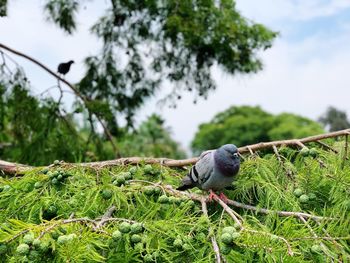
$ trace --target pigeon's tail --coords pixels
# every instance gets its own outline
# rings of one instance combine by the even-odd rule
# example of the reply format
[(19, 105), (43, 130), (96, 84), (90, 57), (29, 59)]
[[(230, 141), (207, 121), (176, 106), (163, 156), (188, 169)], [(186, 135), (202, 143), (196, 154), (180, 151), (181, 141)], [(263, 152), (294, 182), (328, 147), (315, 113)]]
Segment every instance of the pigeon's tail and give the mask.
[(190, 178), (191, 177), (187, 175), (187, 176), (183, 178), (181, 184), (176, 190), (184, 191), (185, 190), (190, 189), (194, 187), (196, 187), (196, 185), (194, 181)]
[(176, 189), (179, 190), (185, 190), (198, 186), (198, 173), (196, 167), (197, 166), (193, 166), (188, 174), (182, 180), (181, 185)]

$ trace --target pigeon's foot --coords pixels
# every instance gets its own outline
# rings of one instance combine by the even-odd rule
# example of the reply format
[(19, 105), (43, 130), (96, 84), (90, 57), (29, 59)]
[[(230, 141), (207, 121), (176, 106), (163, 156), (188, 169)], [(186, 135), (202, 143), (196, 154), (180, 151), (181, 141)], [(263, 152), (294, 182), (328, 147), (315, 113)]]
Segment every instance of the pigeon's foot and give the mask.
[(216, 195), (214, 191), (210, 189), (209, 192), (208, 201), (211, 202), (212, 202), (214, 198), (220, 198), (220, 197)]
[(228, 198), (226, 196), (222, 191), (219, 196), (219, 197), (226, 205), (228, 202)]

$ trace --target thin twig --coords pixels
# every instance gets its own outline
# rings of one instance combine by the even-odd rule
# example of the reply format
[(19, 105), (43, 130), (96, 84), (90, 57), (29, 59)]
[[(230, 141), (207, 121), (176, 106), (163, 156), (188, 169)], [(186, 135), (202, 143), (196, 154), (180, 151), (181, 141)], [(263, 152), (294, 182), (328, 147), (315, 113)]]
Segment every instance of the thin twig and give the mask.
[(316, 140), (318, 141), (314, 141), (319, 144), (325, 148), (331, 151), (332, 151), (337, 154), (338, 152), (338, 151), (327, 144), (321, 141), (320, 141)]
[[(255, 144), (249, 146), (253, 151), (260, 150), (272, 147), (274, 145), (278, 147), (279, 146), (290, 146), (295, 145), (297, 141), (304, 144), (306, 143), (318, 141), (324, 139), (337, 137), (342, 136), (349, 133), (350, 129), (344, 129), (346, 130), (342, 130), (334, 132), (312, 136), (307, 137), (300, 139), (295, 139), (283, 140), (268, 142), (263, 142)], [(238, 149), (240, 153), (245, 153), (249, 152), (247, 146), (243, 146), (245, 147), (241, 147)]]
[[(87, 218), (72, 218), (60, 220), (52, 222), (52, 221), (38, 225), (42, 227), (46, 227), (45, 229), (41, 231), (40, 236), (39, 234), (38, 239), (41, 239), (45, 234), (50, 232), (53, 229), (57, 227), (65, 224), (78, 223), (82, 223), (90, 227), (95, 231), (106, 234), (106, 235), (110, 235), (109, 233), (100, 229), (105, 224), (109, 222), (118, 221), (122, 221), (130, 223), (136, 223), (136, 221), (124, 218), (119, 218), (107, 217), (110, 215), (114, 212), (115, 208), (113, 205), (112, 207), (108, 209), (106, 213), (100, 218), (95, 219), (95, 220)], [(8, 243), (12, 241), (22, 235), (30, 231), (36, 227), (38, 226), (32, 226), (27, 229), (23, 230), (4, 242)]]
[(18, 233), (9, 239), (3, 242), (5, 243), (9, 243), (14, 240), (18, 237), (30, 231), (32, 229), (26, 229)]
[(254, 233), (266, 235), (273, 237), (274, 237), (281, 240), (286, 244), (288, 253), (291, 256), (295, 255), (294, 254), (294, 252), (293, 252), (290, 244), (289, 243), (284, 237), (273, 234), (267, 232), (255, 230), (247, 229), (246, 228), (241, 231), (244, 231)]
[(347, 160), (348, 145), (348, 134), (346, 134), (345, 137), (344, 153), (343, 160), (343, 165), (344, 165), (346, 158)]
[(283, 163), (278, 151), (277, 147), (274, 145), (272, 147), (274, 151), (274, 152), (278, 159), (281, 164)]
[(49, 232), (53, 229), (61, 225), (73, 223), (80, 222), (78, 223), (83, 223), (88, 225), (90, 223), (94, 226), (96, 225), (96, 221), (88, 218), (71, 218), (73, 219), (68, 219), (57, 221), (54, 224), (50, 225), (50, 223), (47, 223), (43, 224), (43, 226), (48, 225), (50, 226), (48, 227), (42, 231), (41, 232), (38, 238), (39, 239), (41, 239), (45, 234)]
[(249, 150), (250, 155), (254, 156), (254, 153), (250, 146), (247, 146), (248, 152)]
[[(229, 199), (227, 199), (227, 204), (235, 206), (235, 207), (253, 211), (257, 213), (264, 214), (277, 214), (278, 216), (287, 217), (292, 217), (299, 218), (299, 216), (303, 217), (304, 218), (310, 218), (316, 221), (330, 220), (334, 220), (336, 218), (331, 217), (327, 217), (317, 216), (310, 214), (306, 213), (298, 212), (285, 211), (271, 210), (264, 208), (259, 208), (255, 206), (249, 205), (242, 203)], [(203, 195), (198, 195), (198, 194), (181, 191), (175, 190), (171, 185), (167, 185), (163, 188), (169, 193), (175, 195), (181, 195), (191, 199), (195, 201), (201, 202)], [(227, 206), (224, 202), (223, 203)], [(208, 198), (208, 196), (205, 197)], [(231, 211), (233, 211), (232, 208)]]
[[(312, 228), (305, 219), (301, 216), (299, 216), (299, 218), (306, 226), (308, 228), (310, 232), (313, 236), (313, 237), (318, 239), (319, 238), (315, 231)], [(320, 245), (323, 249), (324, 253), (330, 257), (334, 260), (338, 262), (342, 262), (340, 261), (333, 256), (327, 252), (328, 249), (326, 245), (322, 242), (320, 242)]]
[(305, 148), (307, 149), (309, 147), (307, 147), (299, 140), (294, 140), (294, 143), (302, 148), (302, 149)]
[(242, 224), (235, 214), (235, 212), (224, 202), (219, 198), (216, 196), (214, 196), (213, 199), (220, 204), (223, 208), (231, 217), (235, 222), (236, 223), (239, 225), (240, 229), (243, 229), (243, 225)]
[[(211, 240), (214, 252), (215, 252), (215, 255), (216, 263), (221, 263), (221, 256), (218, 244), (217, 243), (216, 239), (214, 234), (211, 234)], [(202, 207), (202, 211), (204, 215), (208, 218), (208, 212), (206, 203), (206, 199), (204, 198), (203, 197), (201, 201)], [(212, 233), (212, 230), (210, 226), (208, 232), (211, 233)]]
[(271, 210), (264, 208), (260, 208), (250, 205), (245, 204), (232, 200), (228, 199), (228, 204), (240, 208), (257, 212), (257, 213), (266, 214), (276, 214), (280, 216), (287, 217), (294, 217), (299, 218), (300, 216), (304, 218), (310, 218), (316, 221), (327, 220), (331, 220), (335, 219), (331, 217), (327, 217), (317, 216), (305, 213), (299, 212), (283, 211)]
[(338, 243), (337, 243), (335, 239), (331, 237), (329, 233), (327, 232), (325, 228), (324, 229), (319, 221), (316, 221), (317, 225), (322, 228), (323, 233), (326, 235), (326, 238), (327, 236), (338, 249), (342, 249), (341, 245)]
[(110, 218), (111, 218), (113, 213), (116, 209), (116, 208), (113, 204), (105, 213), (102, 217), (100, 221), (96, 224), (95, 229), (96, 230), (98, 230), (104, 226), (104, 224), (106, 224)]

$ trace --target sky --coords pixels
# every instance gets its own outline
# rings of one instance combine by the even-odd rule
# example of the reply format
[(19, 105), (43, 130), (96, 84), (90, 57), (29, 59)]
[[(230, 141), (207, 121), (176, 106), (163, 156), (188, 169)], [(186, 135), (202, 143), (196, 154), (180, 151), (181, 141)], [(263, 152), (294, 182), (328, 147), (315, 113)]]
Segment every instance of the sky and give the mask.
[[(170, 128), (173, 136), (187, 150), (199, 124), (210, 121), (218, 112), (223, 111), (233, 105), (259, 105), (265, 110), (272, 113), (290, 112), (302, 115), (315, 120), (331, 105), (346, 111), (350, 117), (350, 71), (350, 0), (336, 0), (332, 1), (320, 0), (237, 0), (236, 5), (241, 14), (249, 19), (267, 26), (280, 34), (274, 42), (273, 47), (260, 55), (265, 68), (256, 74), (229, 76), (216, 67), (212, 72), (218, 87), (215, 93), (211, 93), (208, 100), (199, 100), (195, 105), (190, 94), (186, 94), (178, 104), (176, 109), (161, 107), (157, 104), (160, 94), (146, 103), (137, 115), (137, 124), (155, 112), (161, 114)], [(0, 18), (0, 42), (34, 57), (55, 71), (58, 63), (72, 59), (76, 61), (66, 78), (73, 83), (80, 80), (84, 73), (83, 59), (89, 55), (97, 54), (101, 44), (88, 30), (102, 14), (110, 2), (105, 0), (85, 1), (78, 16), (78, 31), (72, 36), (67, 35), (54, 25), (46, 21), (42, 11), (44, 0), (9, 0), (8, 17)], [(38, 94), (56, 84), (56, 80), (45, 73), (35, 65), (12, 55), (12, 57), (23, 66), (33, 86), (33, 93)]]

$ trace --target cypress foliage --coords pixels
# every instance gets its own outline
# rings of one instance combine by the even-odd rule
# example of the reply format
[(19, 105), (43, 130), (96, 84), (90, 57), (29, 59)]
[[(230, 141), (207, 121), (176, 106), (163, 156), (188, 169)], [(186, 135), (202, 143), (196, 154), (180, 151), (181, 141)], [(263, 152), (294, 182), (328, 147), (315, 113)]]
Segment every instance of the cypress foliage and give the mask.
[[(225, 190), (225, 194), (231, 199), (245, 204), (240, 208), (230, 205), (233, 210), (224, 209), (218, 202), (207, 203), (208, 217), (203, 211), (200, 200), (205, 198), (201, 190), (193, 189), (190, 194), (173, 190), (180, 183), (180, 179), (184, 174), (183, 170), (147, 165), (89, 168), (57, 162), (45, 168), (41, 167), (35, 168), (21, 177), (4, 177), (0, 179), (0, 253), (3, 262), (215, 262), (215, 252), (212, 243), (213, 237), (218, 241), (221, 257), (229, 262), (347, 262), (350, 258), (350, 191), (350, 162), (344, 158), (344, 142), (333, 142), (333, 147), (338, 150), (339, 154), (314, 148), (301, 151), (289, 148), (281, 148), (279, 156), (268, 152), (246, 157), (239, 175), (233, 186), (235, 190)], [(288, 216), (282, 213), (272, 212), (267, 214), (263, 207), (272, 211), (296, 212)], [(233, 218), (227, 211), (234, 211)]]

